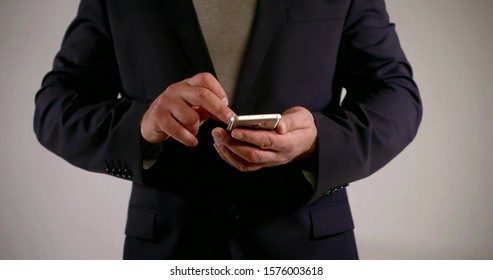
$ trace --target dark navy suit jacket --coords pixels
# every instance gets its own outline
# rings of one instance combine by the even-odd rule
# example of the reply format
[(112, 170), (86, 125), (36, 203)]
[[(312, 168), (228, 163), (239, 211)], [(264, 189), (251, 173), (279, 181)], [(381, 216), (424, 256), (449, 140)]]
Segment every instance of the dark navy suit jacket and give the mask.
[[(39, 140), (44, 146), (74, 165), (90, 171), (108, 173), (133, 182), (126, 229), (125, 258), (226, 259), (230, 258), (277, 259), (334, 259), (357, 258), (351, 214), (345, 190), (329, 191), (368, 176), (389, 162), (410, 143), (415, 136), (421, 119), (421, 102), (411, 69), (400, 46), (394, 27), (389, 20), (383, 0), (259, 0), (250, 41), (231, 106), (237, 114), (279, 113), (293, 106), (303, 106), (313, 113), (318, 132), (317, 154), (313, 159), (248, 173), (239, 172), (221, 160), (212, 146), (211, 129), (221, 124), (209, 120), (200, 128), (198, 148), (187, 148), (172, 139), (165, 141), (160, 158), (150, 170), (143, 170), (140, 120), (151, 101), (170, 85), (201, 72), (215, 73), (190, 0), (82, 0), (76, 18), (68, 29), (61, 48), (55, 59), (53, 70), (47, 74), (37, 95), (34, 128)], [(301, 171), (312, 169), (318, 176), (314, 188), (306, 179)], [(344, 87), (347, 93), (341, 104), (341, 91)]]

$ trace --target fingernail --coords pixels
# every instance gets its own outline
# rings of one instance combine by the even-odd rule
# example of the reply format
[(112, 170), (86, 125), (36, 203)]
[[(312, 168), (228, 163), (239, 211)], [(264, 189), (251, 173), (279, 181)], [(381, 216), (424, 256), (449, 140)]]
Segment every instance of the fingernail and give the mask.
[(226, 97), (221, 100), (226, 106), (229, 104), (227, 97)]
[(222, 132), (221, 134), (218, 130), (213, 130), (212, 132), (212, 136), (215, 137), (213, 138), (219, 141), (221, 141), (223, 138)]
[(238, 140), (242, 140), (244, 138), (244, 134), (241, 132), (239, 132), (235, 130), (233, 130), (232, 134), (230, 135), (234, 138)]
[(228, 121), (235, 116), (237, 115), (235, 113), (231, 111), (232, 112), (227, 113), (227, 116), (226, 114)]

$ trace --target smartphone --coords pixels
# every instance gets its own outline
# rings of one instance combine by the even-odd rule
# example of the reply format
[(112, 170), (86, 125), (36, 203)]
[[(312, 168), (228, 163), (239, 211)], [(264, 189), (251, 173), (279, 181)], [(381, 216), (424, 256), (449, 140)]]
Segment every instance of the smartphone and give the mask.
[(242, 115), (236, 116), (231, 118), (226, 130), (229, 132), (233, 130), (234, 128), (239, 127), (254, 129), (258, 129), (271, 130), (275, 129), (281, 118), (281, 114), (259, 114), (257, 115)]

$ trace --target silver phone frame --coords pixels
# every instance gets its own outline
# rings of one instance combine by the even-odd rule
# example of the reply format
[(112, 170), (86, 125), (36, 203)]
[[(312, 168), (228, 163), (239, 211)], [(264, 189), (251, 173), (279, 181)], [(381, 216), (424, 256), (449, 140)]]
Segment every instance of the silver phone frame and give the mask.
[(253, 129), (257, 129), (270, 130), (275, 129), (282, 117), (280, 114), (256, 114), (252, 115), (241, 115), (232, 117), (226, 129), (229, 133), (235, 128), (239, 127)]

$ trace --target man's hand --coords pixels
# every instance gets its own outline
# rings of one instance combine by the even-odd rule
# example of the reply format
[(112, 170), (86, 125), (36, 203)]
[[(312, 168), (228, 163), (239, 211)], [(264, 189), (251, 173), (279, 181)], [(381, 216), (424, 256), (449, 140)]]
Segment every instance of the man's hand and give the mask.
[(143, 138), (150, 143), (159, 143), (171, 137), (188, 146), (195, 146), (199, 143), (195, 136), (198, 132), (200, 127), (207, 119), (211, 118), (228, 123), (231, 117), (235, 115), (233, 111), (228, 107), (228, 102), (227, 97), (222, 87), (213, 75), (206, 73), (200, 73), (188, 79), (171, 85), (162, 93), (156, 98), (145, 113), (141, 122), (141, 133)]
[(221, 157), (231, 165), (241, 171), (254, 171), (262, 168), (280, 165), (288, 163), (294, 160), (310, 158), (313, 154), (316, 147), (317, 131), (312, 114), (306, 109), (302, 107), (293, 107), (284, 112), (282, 117), (275, 131), (256, 130), (240, 128), (234, 129), (229, 135), (223, 128), (215, 128), (212, 133), (215, 141), (214, 146)]

